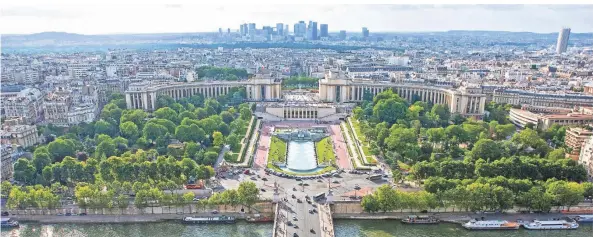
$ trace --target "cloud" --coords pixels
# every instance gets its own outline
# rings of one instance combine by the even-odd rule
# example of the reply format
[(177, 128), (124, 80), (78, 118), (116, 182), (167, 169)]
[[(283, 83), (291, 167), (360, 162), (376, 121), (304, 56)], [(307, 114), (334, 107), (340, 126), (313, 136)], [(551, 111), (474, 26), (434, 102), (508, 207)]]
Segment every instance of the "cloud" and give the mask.
[(74, 18), (82, 16), (82, 13), (74, 11), (64, 11), (56, 9), (44, 9), (32, 7), (10, 7), (8, 8), (0, 9), (0, 15), (3, 17), (27, 17), (50, 18)]
[(165, 7), (168, 8), (181, 8), (184, 6), (181, 4), (165, 4)]

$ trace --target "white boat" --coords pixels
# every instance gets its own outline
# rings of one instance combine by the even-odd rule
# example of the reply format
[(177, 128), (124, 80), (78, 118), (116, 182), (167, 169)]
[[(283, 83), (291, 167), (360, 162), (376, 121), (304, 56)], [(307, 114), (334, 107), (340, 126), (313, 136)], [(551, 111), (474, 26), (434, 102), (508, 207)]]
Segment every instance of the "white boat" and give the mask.
[(463, 227), (469, 230), (514, 230), (519, 229), (520, 225), (516, 222), (511, 222), (503, 220), (494, 220), (482, 221), (472, 220), (462, 225), (464, 226)]
[(593, 215), (580, 215), (573, 217), (574, 220), (578, 222), (593, 222)]
[(535, 221), (523, 224), (523, 227), (530, 230), (554, 230), (573, 229), (577, 229), (579, 226), (577, 222), (569, 222), (565, 220), (553, 220), (545, 221), (533, 220)]

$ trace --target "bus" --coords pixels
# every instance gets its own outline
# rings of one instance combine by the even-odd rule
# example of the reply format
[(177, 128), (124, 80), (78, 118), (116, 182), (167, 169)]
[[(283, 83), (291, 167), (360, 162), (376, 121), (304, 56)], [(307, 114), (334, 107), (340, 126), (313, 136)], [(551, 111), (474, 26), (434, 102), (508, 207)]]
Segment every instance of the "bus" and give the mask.
[(325, 193), (323, 192), (321, 193), (320, 193), (316, 195), (312, 198), (314, 198), (314, 200), (319, 200), (325, 198)]
[(372, 180), (380, 180), (382, 179), (382, 175), (380, 174), (375, 174), (377, 175), (372, 175), (367, 178), (367, 179)]

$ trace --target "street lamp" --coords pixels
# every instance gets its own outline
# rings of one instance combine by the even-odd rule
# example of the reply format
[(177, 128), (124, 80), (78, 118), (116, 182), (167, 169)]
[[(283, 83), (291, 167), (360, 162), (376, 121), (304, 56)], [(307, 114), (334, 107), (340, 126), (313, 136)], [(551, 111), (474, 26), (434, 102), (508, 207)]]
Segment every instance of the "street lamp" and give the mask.
[(359, 199), (357, 197), (357, 191), (361, 189), (358, 185), (359, 184), (356, 184), (354, 190), (355, 188), (355, 199)]

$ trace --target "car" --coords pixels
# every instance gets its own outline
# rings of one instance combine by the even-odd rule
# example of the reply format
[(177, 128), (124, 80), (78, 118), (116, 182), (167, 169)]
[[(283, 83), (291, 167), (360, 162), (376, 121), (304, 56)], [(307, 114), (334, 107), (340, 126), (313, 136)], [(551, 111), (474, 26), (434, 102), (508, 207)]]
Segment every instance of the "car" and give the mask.
[(87, 214), (83, 212), (84, 213), (80, 213), (79, 216), (86, 216)]
[(264, 177), (264, 178), (261, 179), (264, 181), (268, 181), (268, 179)]
[(261, 177), (258, 173), (257, 178), (261, 178)]
[(294, 199), (296, 198), (296, 197), (293, 193), (291, 197)]
[(335, 180), (333, 181), (332, 182), (332, 183), (337, 184), (340, 182), (336, 180)]
[(9, 213), (6, 211), (5, 211), (1, 213), (1, 216), (9, 216)]
[(310, 210), (308, 211), (311, 215), (312, 214), (314, 213), (312, 209), (308, 209)]
[(301, 199), (297, 199), (297, 203), (302, 203)]
[(312, 229), (310, 229), (310, 232), (314, 234), (317, 233)]
[(58, 212), (57, 216), (63, 216), (65, 214), (59, 213)]
[(67, 197), (66, 200), (72, 200), (72, 197)]
[(299, 237), (299, 236), (296, 232), (295, 234), (294, 232), (293, 237)]
[(193, 198), (193, 201), (199, 201), (201, 199), (199, 198), (195, 197), (197, 198)]
[(288, 226), (292, 226), (294, 224), (290, 221), (288, 221), (287, 224)]
[(302, 181), (302, 179), (300, 178), (296, 178), (296, 181)]
[(324, 181), (320, 179), (318, 179), (317, 182), (321, 182), (320, 183)]
[(265, 192), (267, 191), (263, 188), (261, 188), (260, 190), (261, 192)]
[(251, 177), (250, 179), (255, 181), (256, 180), (258, 179), (254, 177)]
[(73, 213), (70, 215), (74, 216), (78, 216), (78, 214), (77, 213)]
[(216, 210), (214, 210), (210, 213), (214, 214), (218, 214), (219, 212)]
[(292, 220), (297, 221), (298, 221), (297, 217), (293, 215)]

